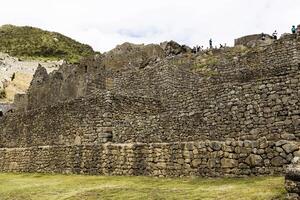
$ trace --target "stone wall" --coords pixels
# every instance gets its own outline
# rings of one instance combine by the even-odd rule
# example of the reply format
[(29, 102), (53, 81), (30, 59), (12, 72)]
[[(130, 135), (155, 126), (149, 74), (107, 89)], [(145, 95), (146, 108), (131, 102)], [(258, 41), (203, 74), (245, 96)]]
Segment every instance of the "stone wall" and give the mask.
[(285, 172), (285, 188), (287, 192), (287, 200), (298, 200), (300, 197), (300, 164), (300, 158), (298, 154), (292, 161), (291, 165), (288, 166)]
[[(248, 63), (254, 63), (249, 57), (247, 61), (240, 61), (241, 68), (226, 65), (219, 75), (211, 78), (198, 75), (180, 66), (166, 65), (117, 73), (114, 74), (113, 95), (109, 98), (112, 104), (104, 103), (106, 92), (93, 87), (93, 97), (80, 99), (26, 112), (17, 114), (8, 118), (3, 119), (0, 142), (4, 145), (18, 143), (18, 141), (27, 141), (29, 145), (38, 138), (43, 142), (45, 137), (50, 144), (40, 143), (32, 143), (36, 145), (46, 145), (59, 144), (58, 139), (65, 135), (64, 144), (72, 144), (76, 137), (85, 138), (94, 138), (90, 140), (95, 142), (98, 135), (97, 131), (102, 132), (98, 127), (111, 127), (112, 141), (118, 143), (140, 142), (144, 143), (155, 142), (188, 142), (206, 140), (216, 140), (223, 141), (227, 139), (244, 140), (255, 140), (265, 136), (269, 141), (286, 140), (299, 141), (300, 133), (299, 97), (300, 75), (298, 60), (298, 47), (293, 40), (275, 42), (273, 46), (256, 56), (258, 60), (262, 60), (256, 68), (252, 66), (246, 68)], [(148, 105), (153, 105), (154, 101), (156, 105), (155, 111), (146, 109)], [(266, 70), (259, 73), (247, 73), (246, 69), (254, 71)], [(110, 118), (106, 120), (105, 113), (109, 113)], [(231, 81), (222, 81), (226, 77)], [(99, 124), (99, 120), (105, 122), (105, 124)], [(122, 105), (125, 99), (129, 99), (126, 103)], [(52, 91), (48, 94), (55, 96)], [(49, 138), (55, 138), (55, 142)]]
[[(132, 97), (115, 94), (108, 92), (103, 92), (91, 97), (75, 99), (71, 101), (57, 104), (53, 106), (39, 108), (34, 110), (30, 110), (26, 112), (18, 112), (2, 118), (0, 122), (0, 147), (14, 148), (19, 147), (44, 146), (49, 145), (59, 145), (92, 144), (106, 142), (105, 136), (111, 138), (112, 130), (114, 126), (123, 127), (126, 120), (133, 121), (138, 120), (142, 121), (146, 116), (157, 115), (162, 109), (159, 101), (150, 98), (136, 97)], [(130, 135), (130, 131), (123, 134)]]
[(260, 45), (266, 45), (272, 43), (272, 39), (273, 40), (271, 36), (267, 34), (265, 34), (265, 40), (262, 40), (262, 34), (252, 34), (254, 35), (249, 35), (241, 37), (242, 38), (235, 39), (234, 44), (237, 45), (242, 45), (246, 46), (253, 47)]
[[(112, 141), (118, 143), (140, 142), (144, 143), (153, 142), (186, 142), (206, 140), (216, 140), (223, 141), (227, 139), (244, 140), (255, 140), (265, 136), (270, 142), (284, 139), (298, 141), (300, 136), (299, 98), (299, 74), (295, 73), (288, 76), (282, 76), (231, 85), (225, 84), (205, 89), (200, 92), (181, 93), (182, 101), (177, 103), (178, 99), (169, 95), (169, 100), (158, 100), (154, 98), (129, 96), (106, 92), (100, 92), (96, 95), (89, 98), (81, 98), (47, 107), (16, 113), (2, 119), (0, 126), (0, 147), (15, 147), (19, 144), (38, 146), (60, 144), (73, 144), (75, 139), (92, 142), (97, 142), (104, 130), (111, 126)], [(186, 94), (198, 95), (188, 99)]]
[[(300, 69), (300, 47), (298, 39), (290, 38), (286, 40), (278, 40), (265, 49), (211, 68), (213, 75), (197, 74), (190, 70), (192, 62), (185, 65), (176, 65), (169, 62), (173, 57), (158, 61), (155, 53), (152, 66), (144, 65), (142, 69), (130, 65), (125, 71), (110, 70), (101, 64), (101, 60), (89, 60), (74, 67), (65, 65), (59, 70), (48, 74), (40, 67), (33, 80), (26, 99), (28, 103), (26, 109), (0, 119), (0, 171), (51, 172), (123, 175), (186, 176), (195, 175), (216, 176), (231, 175), (257, 175), (282, 173), (284, 169), (298, 153), (298, 144), (300, 137)], [(136, 65), (145, 60), (137, 59)]]
[(173, 177), (186, 176), (209, 176), (213, 177), (226, 176), (233, 176), (281, 174), (285, 168), (286, 164), (289, 164), (295, 155), (299, 153), (299, 145), (287, 142), (288, 141), (268, 142), (263, 138), (258, 141), (228, 141), (224, 142), (212, 141), (185, 143), (157, 143), (147, 144), (143, 143), (129, 144), (117, 144), (109, 143), (101, 145), (75, 146), (45, 146), (25, 148), (4, 148), (0, 149), (0, 171), (5, 172), (32, 172), (65, 173), (76, 173), (110, 175), (135, 175), (158, 176), (169, 176)]

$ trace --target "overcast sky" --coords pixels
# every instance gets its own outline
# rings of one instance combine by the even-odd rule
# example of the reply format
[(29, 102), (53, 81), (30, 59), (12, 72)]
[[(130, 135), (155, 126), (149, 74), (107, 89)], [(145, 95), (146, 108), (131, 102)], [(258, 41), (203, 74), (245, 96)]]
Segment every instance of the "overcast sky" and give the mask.
[(280, 34), (290, 31), (291, 25), (300, 23), (300, 0), (104, 0), (9, 0), (1, 1), (0, 12), (0, 25), (7, 24), (36, 26), (48, 30), (59, 32), (71, 37), (79, 41), (90, 45), (96, 50), (103, 52), (111, 49), (117, 45), (125, 42), (142, 43), (158, 43), (168, 40), (174, 40), (182, 44), (186, 44), (192, 46), (197, 44), (207, 46), (210, 36), (215, 44), (226, 43), (231, 46), (235, 38), (248, 34), (265, 32), (270, 34), (276, 29)]

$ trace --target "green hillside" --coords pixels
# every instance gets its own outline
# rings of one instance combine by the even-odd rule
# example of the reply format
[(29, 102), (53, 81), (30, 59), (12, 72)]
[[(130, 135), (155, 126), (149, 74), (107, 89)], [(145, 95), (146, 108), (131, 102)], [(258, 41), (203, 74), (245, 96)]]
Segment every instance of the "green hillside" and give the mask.
[(64, 59), (70, 62), (76, 62), (82, 57), (93, 55), (94, 53), (93, 49), (89, 46), (78, 42), (70, 38), (58, 33), (54, 32), (45, 31), (41, 29), (27, 26), (22, 27), (10, 25), (4, 25), (0, 27), (0, 52), (8, 53), (9, 55), (17, 57), (23, 57), (35, 59)]

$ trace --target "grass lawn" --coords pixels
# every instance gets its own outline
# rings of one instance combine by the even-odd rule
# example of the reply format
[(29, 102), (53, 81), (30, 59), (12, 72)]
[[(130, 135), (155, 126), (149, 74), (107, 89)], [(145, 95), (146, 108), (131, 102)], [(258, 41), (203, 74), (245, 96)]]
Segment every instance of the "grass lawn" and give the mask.
[(269, 177), (237, 178), (208, 179), (206, 178), (184, 178), (178, 179), (142, 177), (114, 177), (92, 176), (70, 175), (23, 174), (0, 174), (0, 200), (27, 200), (31, 199), (36, 200), (83, 200), (87, 199), (91, 200), (102, 199), (160, 199), (183, 199), (188, 200), (197, 199), (206, 200), (217, 199), (228, 200), (245, 199), (258, 200), (283, 199), (285, 194), (283, 177)]

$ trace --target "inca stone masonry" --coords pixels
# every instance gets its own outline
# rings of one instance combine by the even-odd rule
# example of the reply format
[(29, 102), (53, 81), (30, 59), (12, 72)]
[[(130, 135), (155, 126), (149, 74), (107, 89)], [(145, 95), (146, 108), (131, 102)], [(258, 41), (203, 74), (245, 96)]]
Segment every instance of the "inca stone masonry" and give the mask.
[(126, 43), (107, 53), (86, 59), (75, 65), (64, 64), (59, 70), (47, 74), (45, 68), (39, 67), (35, 74), (27, 94), (17, 95), (15, 99), (16, 112), (7, 114), (0, 119), (0, 172), (30, 172), (75, 173), (107, 175), (137, 175), (177, 177), (182, 176), (233, 176), (282, 174), (293, 158), (299, 156), (300, 126), (300, 39), (293, 35), (286, 35), (280, 39), (264, 45), (259, 52), (253, 51), (243, 56), (229, 58), (217, 64), (206, 67), (202, 73), (198, 73), (193, 70), (198, 56), (191, 53), (189, 48), (172, 42), (156, 45), (133, 45)]

